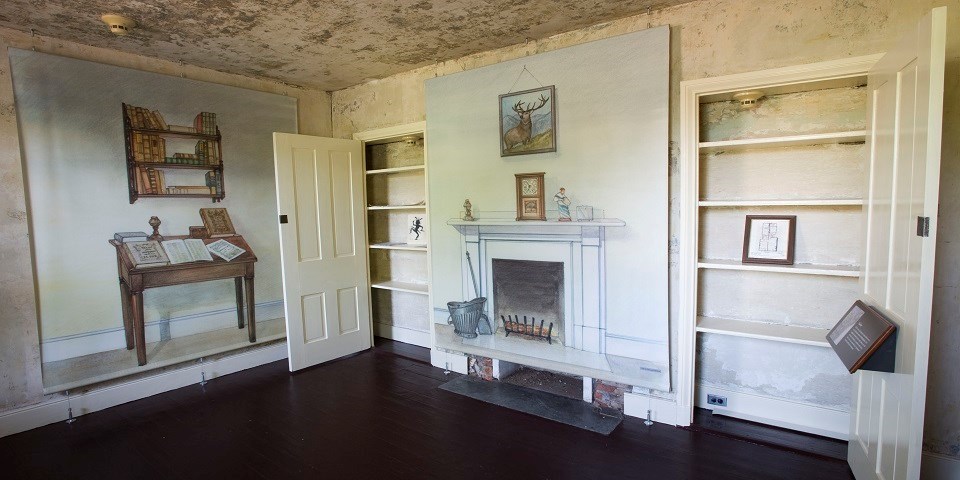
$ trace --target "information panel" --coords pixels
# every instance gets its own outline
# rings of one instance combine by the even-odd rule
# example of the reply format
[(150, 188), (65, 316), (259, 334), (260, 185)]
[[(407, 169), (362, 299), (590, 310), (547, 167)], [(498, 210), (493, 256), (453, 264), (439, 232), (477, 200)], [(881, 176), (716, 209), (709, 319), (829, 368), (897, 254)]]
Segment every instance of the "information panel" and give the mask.
[[(836, 354), (851, 373), (863, 367), (871, 370), (892, 371), (895, 360), (895, 339), (896, 325), (863, 302), (858, 300), (851, 307), (833, 329), (827, 334), (827, 339)], [(875, 355), (882, 358), (878, 358), (865, 367), (864, 366)]]

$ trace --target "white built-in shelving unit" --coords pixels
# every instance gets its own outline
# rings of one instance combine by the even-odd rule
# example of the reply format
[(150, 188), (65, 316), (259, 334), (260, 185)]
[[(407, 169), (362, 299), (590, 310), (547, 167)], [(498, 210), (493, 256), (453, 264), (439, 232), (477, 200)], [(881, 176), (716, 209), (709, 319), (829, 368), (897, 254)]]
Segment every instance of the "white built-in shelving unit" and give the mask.
[[(369, 282), (371, 290), (371, 318), (375, 335), (430, 348), (432, 342), (429, 269), (429, 246), (408, 243), (408, 215), (416, 215), (426, 221), (428, 212), (426, 179), (427, 165), (424, 144), (425, 122), (417, 123), (358, 133), (353, 137), (364, 142), (369, 268)], [(429, 222), (423, 235), (429, 237)]]
[[(862, 207), (865, 195), (866, 131), (865, 73), (876, 57), (864, 57), (820, 64), (683, 82), (681, 96), (681, 311), (678, 402), (683, 410), (695, 406), (707, 407), (705, 391), (722, 383), (722, 379), (702, 379), (697, 354), (707, 344), (713, 355), (748, 354), (744, 351), (720, 353), (717, 349), (759, 347), (770, 341), (808, 358), (825, 359), (831, 354), (825, 334), (856, 298), (860, 273)], [(796, 215), (797, 236), (794, 265), (742, 263), (744, 226), (747, 215)], [(824, 409), (821, 418), (804, 418), (776, 405), (782, 399), (784, 407), (796, 399), (770, 398), (771, 423), (844, 439), (848, 427), (845, 414)], [(766, 95), (755, 109), (745, 109), (733, 101), (733, 93), (759, 89)], [(733, 371), (733, 375), (774, 375), (755, 362), (738, 368), (757, 369), (752, 372)], [(769, 358), (779, 375), (791, 370), (789, 357)], [(798, 375), (817, 375), (797, 366)], [(713, 336), (718, 341), (706, 343), (703, 335)], [(705, 380), (711, 387), (697, 387)], [(682, 413), (680, 424), (689, 422)], [(738, 416), (730, 406), (728, 414)]]
[[(777, 167), (778, 159), (792, 157), (799, 149), (838, 145), (860, 148), (867, 134), (864, 130), (842, 130), (807, 134), (803, 133), (769, 137), (700, 141), (698, 145), (701, 166), (709, 162), (727, 162), (726, 168), (700, 169), (701, 190), (697, 203), (699, 219), (698, 236), (702, 247), (706, 247), (717, 233), (704, 226), (704, 217), (711, 215), (713, 209), (736, 209), (738, 215), (771, 213), (798, 215), (798, 230), (809, 236), (830, 236), (831, 232), (812, 229), (804, 222), (805, 217), (830, 214), (845, 209), (860, 209), (864, 199), (850, 197), (850, 193), (862, 193), (863, 178), (853, 177), (831, 198), (812, 198), (804, 193), (804, 185), (793, 185), (793, 195), (783, 198), (762, 198), (754, 192), (754, 184), (788, 183), (789, 178), (783, 178)], [(826, 347), (826, 328), (799, 327), (773, 320), (725, 318), (720, 310), (720, 317), (698, 316), (696, 331)], [(854, 263), (836, 264), (804, 263), (804, 252), (796, 253), (801, 262), (790, 265), (743, 263), (739, 258), (742, 248), (724, 251), (724, 258), (698, 258), (697, 270), (728, 270), (747, 274), (767, 273), (848, 278), (859, 278), (860, 267)], [(824, 169), (826, 176), (832, 172), (824, 163), (837, 161), (828, 149), (822, 149), (821, 155), (810, 159), (809, 169)], [(769, 165), (763, 166), (752, 165), (750, 158), (758, 153), (764, 153)], [(732, 198), (716, 198), (709, 185), (722, 183), (721, 194)], [(701, 274), (700, 289), (710, 288), (710, 282)], [(783, 95), (805, 91), (800, 83), (794, 92), (786, 91)], [(783, 278), (785, 293), (789, 292), (790, 280)], [(700, 133), (701, 137), (710, 137), (709, 126)], [(863, 162), (861, 156), (841, 160)], [(730, 178), (714, 179), (707, 175)], [(798, 241), (798, 249), (805, 246)]]

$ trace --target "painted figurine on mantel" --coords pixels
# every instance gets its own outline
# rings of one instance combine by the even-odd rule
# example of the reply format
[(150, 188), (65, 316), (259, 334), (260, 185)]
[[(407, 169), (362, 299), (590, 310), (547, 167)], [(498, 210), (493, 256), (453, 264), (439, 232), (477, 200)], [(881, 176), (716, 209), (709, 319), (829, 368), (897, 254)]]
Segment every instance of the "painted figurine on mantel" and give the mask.
[(474, 221), (476, 220), (472, 213), (472, 205), (469, 199), (466, 199), (463, 205), (464, 209), (464, 215), (461, 220), (468, 221)]
[(572, 221), (569, 207), (571, 204), (571, 200), (565, 195), (565, 188), (561, 187), (558, 192), (554, 197), (554, 201), (557, 203), (559, 216), (558, 220), (561, 222), (568, 222)]

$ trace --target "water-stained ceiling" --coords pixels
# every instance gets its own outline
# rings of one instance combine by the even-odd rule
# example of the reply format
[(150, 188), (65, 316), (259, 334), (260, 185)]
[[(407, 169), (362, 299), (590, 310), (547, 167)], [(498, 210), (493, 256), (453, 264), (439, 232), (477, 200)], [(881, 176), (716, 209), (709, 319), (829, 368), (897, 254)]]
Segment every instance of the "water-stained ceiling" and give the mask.
[[(0, 26), (71, 41), (185, 63), (248, 76), (264, 77), (323, 90), (335, 90), (439, 61), (514, 44), (686, 2), (691, 0), (322, 0), (3, 0), (0, 4)], [(141, 25), (128, 37), (114, 37), (99, 18), (104, 13), (119, 13), (135, 20)]]

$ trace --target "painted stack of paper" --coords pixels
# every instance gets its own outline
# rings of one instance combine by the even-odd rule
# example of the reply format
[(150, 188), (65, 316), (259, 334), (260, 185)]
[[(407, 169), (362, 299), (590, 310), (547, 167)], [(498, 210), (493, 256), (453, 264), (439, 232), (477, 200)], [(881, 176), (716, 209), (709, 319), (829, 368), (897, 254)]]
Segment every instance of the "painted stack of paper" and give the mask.
[(240, 248), (225, 240), (222, 239), (206, 245), (206, 248), (211, 252), (227, 261), (231, 261), (247, 251), (241, 248)]

